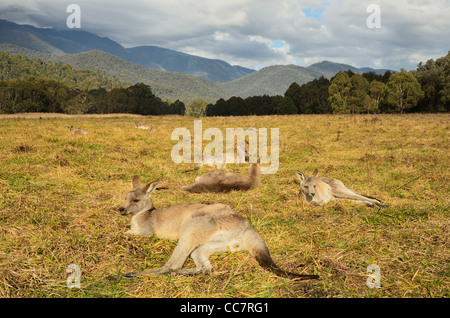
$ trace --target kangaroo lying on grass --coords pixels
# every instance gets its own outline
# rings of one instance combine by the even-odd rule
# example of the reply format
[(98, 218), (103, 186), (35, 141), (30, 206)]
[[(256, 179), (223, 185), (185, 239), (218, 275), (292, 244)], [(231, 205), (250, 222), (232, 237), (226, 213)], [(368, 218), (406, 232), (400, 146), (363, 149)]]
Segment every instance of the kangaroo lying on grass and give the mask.
[(71, 127), (68, 127), (70, 132), (74, 134), (81, 134), (85, 135), (89, 133), (88, 132), (82, 129), (74, 129), (73, 126), (69, 126)]
[[(161, 274), (168, 274), (172, 272), (183, 275), (188, 275), (198, 273), (210, 273), (214, 270), (208, 258), (213, 254), (234, 251), (247, 250), (258, 262), (261, 266), (279, 276), (298, 280), (317, 279), (318, 275), (304, 275), (288, 272), (278, 267), (271, 258), (269, 251), (261, 236), (256, 232), (245, 218), (234, 211), (228, 206), (221, 204), (207, 205), (195, 203), (188, 203), (156, 209), (152, 203), (151, 194), (155, 189), (159, 180), (142, 185), (138, 176), (133, 176), (132, 181), (133, 190), (126, 195), (125, 202), (120, 209), (122, 215), (132, 214), (131, 229), (124, 233), (137, 235), (150, 236), (156, 234), (159, 238), (173, 240), (178, 239), (178, 244), (169, 260), (163, 267), (125, 274), (124, 277), (137, 277), (148, 273)], [(189, 269), (182, 269), (184, 262), (190, 255), (197, 267)], [(109, 277), (113, 279), (118, 277)]]
[(323, 205), (332, 200), (343, 199), (350, 200), (354, 202), (371, 206), (388, 207), (382, 202), (375, 198), (359, 194), (346, 187), (343, 182), (337, 179), (324, 177), (317, 178), (318, 172), (316, 168), (310, 177), (305, 177), (302, 172), (296, 171), (297, 176), (300, 181), (301, 188), (298, 196), (303, 200), (310, 202), (315, 205), (319, 206)]
[(214, 192), (229, 192), (232, 190), (240, 190), (245, 191), (253, 189), (260, 185), (260, 173), (259, 158), (257, 162), (250, 165), (248, 175), (242, 175), (234, 173), (230, 173), (221, 171), (217, 171), (209, 172), (196, 178), (194, 184), (182, 187), (179, 189), (186, 191), (195, 193)]
[(135, 128), (137, 129), (141, 129), (153, 131), (154, 130), (154, 126), (150, 127), (147, 125), (141, 122), (135, 122)]

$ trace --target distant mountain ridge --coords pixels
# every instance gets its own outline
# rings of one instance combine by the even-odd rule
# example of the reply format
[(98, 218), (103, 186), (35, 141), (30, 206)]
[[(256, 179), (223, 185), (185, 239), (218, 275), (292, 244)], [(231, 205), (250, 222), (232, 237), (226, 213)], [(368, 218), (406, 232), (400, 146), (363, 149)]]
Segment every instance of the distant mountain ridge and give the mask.
[(232, 66), (226, 62), (216, 59), (208, 59), (176, 51), (155, 46), (140, 46), (127, 49), (135, 58), (135, 63), (148, 67), (153, 68), (150, 63), (155, 63), (165, 70), (169, 71), (180, 72), (199, 77), (215, 82), (226, 82), (230, 80), (242, 77), (253, 72), (253, 70), (239, 66)]
[(256, 71), (240, 66), (233, 66), (224, 61), (204, 58), (155, 46), (143, 46), (127, 48), (106, 37), (102, 37), (82, 30), (66, 30), (42, 29), (27, 25), (20, 25), (0, 19), (0, 50), (9, 51), (14, 54), (22, 54), (32, 57), (61, 62), (81, 69), (85, 68), (101, 72), (111, 78), (117, 78), (122, 81), (132, 83), (142, 82), (151, 86), (155, 94), (164, 99), (181, 100), (188, 103), (198, 99), (204, 99), (209, 102), (233, 96), (245, 97), (259, 95), (283, 95), (289, 86), (294, 82), (301, 85), (322, 76), (330, 78), (339, 72), (350, 70), (356, 73), (368, 72), (385, 73), (385, 69), (357, 68), (350, 65), (324, 61), (305, 67), (294, 65), (279, 65), (269, 66)]
[(323, 76), (329, 79), (341, 71), (345, 71), (349, 70), (355, 73), (373, 72), (377, 74), (383, 74), (387, 71), (393, 71), (388, 69), (375, 69), (368, 67), (358, 68), (350, 65), (338, 63), (327, 61), (323, 61), (311, 65), (307, 68), (316, 71), (323, 74)]
[(21, 25), (4, 20), (0, 20), (0, 43), (6, 43), (23, 47), (28, 49), (51, 54), (61, 55), (65, 53), (75, 54), (93, 50), (99, 50), (123, 58), (121, 59), (153, 69), (180, 72), (206, 79), (213, 82), (223, 82), (235, 79), (253, 72), (253, 70), (237, 66), (233, 66), (224, 61), (205, 58), (158, 47), (156, 46), (145, 46), (130, 48), (126, 48), (114, 41), (106, 37), (102, 37), (86, 31), (80, 30), (60, 30), (44, 28), (38, 28), (28, 25)]

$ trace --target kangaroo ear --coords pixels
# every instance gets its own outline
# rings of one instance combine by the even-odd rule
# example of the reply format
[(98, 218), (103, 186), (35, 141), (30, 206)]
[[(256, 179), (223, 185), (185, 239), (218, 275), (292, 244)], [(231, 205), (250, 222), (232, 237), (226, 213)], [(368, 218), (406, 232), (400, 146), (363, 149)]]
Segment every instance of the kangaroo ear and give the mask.
[(147, 195), (149, 195), (155, 190), (157, 186), (160, 181), (160, 179), (157, 179), (145, 185), (144, 190), (145, 190)]
[(295, 171), (298, 178), (300, 182), (302, 182), (306, 179), (305, 178), (304, 174), (298, 171)]
[(139, 176), (137, 175), (136, 175), (132, 177), (132, 185), (133, 189), (134, 189), (138, 188), (142, 186), (140, 180)]
[(313, 178), (316, 178), (318, 174), (318, 169), (316, 169), (312, 172), (314, 173), (310, 176)]

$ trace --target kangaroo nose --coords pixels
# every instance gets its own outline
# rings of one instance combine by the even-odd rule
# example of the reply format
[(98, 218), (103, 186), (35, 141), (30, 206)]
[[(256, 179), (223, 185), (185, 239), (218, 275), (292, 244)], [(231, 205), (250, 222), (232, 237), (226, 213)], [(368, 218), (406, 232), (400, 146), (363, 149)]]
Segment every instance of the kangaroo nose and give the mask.
[(123, 213), (124, 215), (125, 209), (124, 207), (120, 207), (119, 210), (119, 211), (122, 215)]

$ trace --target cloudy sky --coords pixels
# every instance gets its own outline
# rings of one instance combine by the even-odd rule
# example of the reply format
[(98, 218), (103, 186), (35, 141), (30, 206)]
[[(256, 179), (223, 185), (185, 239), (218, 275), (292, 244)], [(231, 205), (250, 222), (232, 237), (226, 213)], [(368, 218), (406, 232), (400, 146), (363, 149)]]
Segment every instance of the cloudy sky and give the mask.
[[(156, 45), (209, 58), (216, 58), (255, 69), (274, 64), (296, 64), (304, 66), (323, 60), (349, 64), (359, 67), (388, 68), (398, 70), (402, 68), (408, 70), (415, 69), (419, 62), (444, 56), (450, 49), (450, 0), (395, 0), (304, 0), (123, 0), (0, 0), (0, 18), (22, 24), (30, 24), (39, 27), (67, 28), (66, 21), (69, 15), (66, 11), (68, 5), (74, 3), (81, 7), (81, 29), (111, 38), (126, 47), (142, 45)], [(379, 17), (373, 9), (368, 11), (369, 4), (376, 4), (379, 9)], [(378, 22), (380, 27), (372, 27)]]

